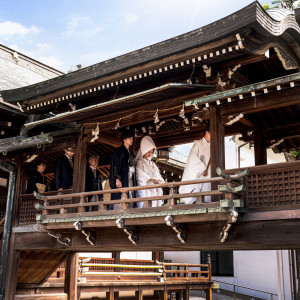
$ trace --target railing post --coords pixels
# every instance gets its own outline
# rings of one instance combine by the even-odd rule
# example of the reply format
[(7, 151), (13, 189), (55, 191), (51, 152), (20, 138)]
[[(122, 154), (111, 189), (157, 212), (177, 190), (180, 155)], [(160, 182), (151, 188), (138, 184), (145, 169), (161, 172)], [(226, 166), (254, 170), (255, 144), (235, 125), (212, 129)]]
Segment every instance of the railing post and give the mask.
[(189, 266), (185, 265), (185, 270), (186, 278), (187, 282), (189, 280), (188, 275), (189, 271), (188, 273), (188, 267)]
[(208, 278), (210, 282), (211, 280), (211, 257), (209, 253), (207, 255), (208, 272)]
[[(79, 211), (80, 213), (84, 211), (83, 202), (84, 204), (84, 198), (82, 195), (80, 198), (79, 206), (80, 205), (78, 209), (78, 213)], [(63, 213), (62, 211), (61, 213)]]
[(174, 206), (175, 204), (175, 200), (173, 196), (174, 194), (174, 187), (172, 186), (169, 191), (169, 196), (170, 198), (168, 202), (169, 202), (169, 206)]
[(234, 284), (234, 300), (236, 300), (236, 286)]
[(105, 195), (101, 195), (99, 198), (98, 203), (98, 211), (100, 211), (104, 210), (103, 199), (103, 197), (100, 197)]
[(128, 208), (128, 203), (124, 202), (128, 199), (127, 193), (126, 192), (122, 192), (121, 198), (122, 202), (121, 201), (120, 209), (124, 209), (123, 210)]
[[(45, 210), (42, 210), (42, 215), (47, 215), (48, 214), (48, 210), (47, 209), (43, 209)], [(45, 201), (44, 199), (44, 203), (43, 205), (45, 208), (48, 204), (47, 198)]]

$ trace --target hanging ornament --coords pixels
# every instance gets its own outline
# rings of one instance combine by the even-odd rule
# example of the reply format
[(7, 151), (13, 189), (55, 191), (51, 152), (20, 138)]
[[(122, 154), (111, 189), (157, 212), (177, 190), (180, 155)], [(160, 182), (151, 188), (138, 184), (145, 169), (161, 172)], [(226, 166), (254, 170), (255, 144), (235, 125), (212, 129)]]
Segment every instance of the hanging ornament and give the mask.
[(225, 124), (229, 126), (233, 124), (234, 124), (234, 123), (239, 121), (240, 119), (244, 117), (244, 114), (240, 113), (240, 114), (233, 118), (233, 116), (229, 116), (229, 119), (231, 119), (230, 121)]
[(99, 126), (99, 122), (98, 122), (96, 127), (95, 130), (92, 130), (92, 134), (94, 137), (89, 141), (92, 143), (96, 141), (94, 140), (97, 140), (99, 136), (100, 130)]
[(159, 131), (159, 129), (165, 122), (166, 121), (162, 121), (158, 124), (156, 124), (156, 131)]
[(116, 125), (115, 124), (114, 130), (118, 130), (116, 129), (121, 128), (120, 123), (120, 122), (122, 118), (121, 117)]
[(284, 142), (284, 139), (280, 139), (279, 141), (275, 142), (275, 140), (272, 140), (271, 143), (274, 143), (269, 147), (272, 149), (276, 147), (280, 144)]
[(180, 109), (179, 117), (182, 117), (180, 118), (185, 119), (185, 112), (184, 103), (181, 110)]
[(153, 115), (154, 119), (154, 123), (157, 124), (159, 122), (158, 113), (158, 108), (157, 110), (154, 116)]
[(73, 105), (72, 103), (69, 103), (69, 105), (71, 109), (71, 111), (75, 111), (76, 109), (76, 104)]

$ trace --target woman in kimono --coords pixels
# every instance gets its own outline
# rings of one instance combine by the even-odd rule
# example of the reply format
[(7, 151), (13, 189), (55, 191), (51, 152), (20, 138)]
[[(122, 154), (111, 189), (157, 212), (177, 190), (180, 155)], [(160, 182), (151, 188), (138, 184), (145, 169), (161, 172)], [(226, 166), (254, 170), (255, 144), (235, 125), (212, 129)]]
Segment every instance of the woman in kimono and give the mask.
[[(187, 161), (182, 178), (182, 181), (186, 181), (199, 179), (210, 178), (210, 134), (208, 126), (204, 131), (204, 136), (202, 139), (193, 141), (195, 142), (189, 154)], [(211, 183), (198, 183), (200, 184), (184, 185), (180, 186), (179, 191), (180, 194), (189, 193), (194, 193), (206, 191), (211, 191)], [(191, 204), (196, 201), (196, 197), (190, 197), (186, 198), (183, 198), (185, 204)], [(206, 195), (204, 198), (204, 202), (211, 202), (211, 197)]]
[(46, 164), (43, 162), (38, 162), (36, 166), (36, 170), (32, 173), (29, 179), (27, 184), (27, 188), (26, 193), (29, 194), (33, 193), (35, 191), (40, 193), (42, 192), (46, 192), (47, 190), (47, 181), (43, 174), (46, 168)]
[[(155, 163), (152, 159), (156, 146), (154, 142), (150, 136), (145, 136), (141, 141), (140, 148), (136, 158), (136, 170), (137, 182), (138, 186), (142, 186), (165, 183), (162, 177), (158, 168)], [(137, 191), (137, 197), (147, 197), (162, 196), (163, 192), (161, 188), (155, 188), (151, 189), (141, 190)], [(161, 200), (152, 200), (152, 207), (161, 206), (163, 201)], [(143, 202), (138, 202), (136, 207), (140, 208), (143, 207)]]

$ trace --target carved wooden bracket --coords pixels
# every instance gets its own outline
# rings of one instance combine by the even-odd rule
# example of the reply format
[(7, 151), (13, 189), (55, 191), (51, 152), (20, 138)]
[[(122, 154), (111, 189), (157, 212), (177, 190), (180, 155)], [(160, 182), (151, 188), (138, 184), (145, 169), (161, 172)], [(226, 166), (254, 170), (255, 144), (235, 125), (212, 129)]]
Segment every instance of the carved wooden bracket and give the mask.
[(81, 232), (86, 238), (87, 242), (93, 246), (95, 246), (96, 242), (96, 240), (92, 235), (90, 232), (85, 229), (83, 229), (82, 224), (80, 221), (76, 221), (73, 225), (74, 226), (76, 230), (81, 231)]
[(181, 243), (186, 244), (187, 236), (187, 235), (184, 229), (179, 227), (179, 226), (175, 224), (174, 219), (172, 216), (166, 216), (165, 219), (165, 221), (167, 225), (168, 226), (172, 227), (172, 228), (175, 232), (177, 235), (177, 237)]
[(123, 229), (123, 230), (128, 236), (128, 238), (132, 244), (137, 245), (138, 241), (138, 237), (137, 233), (131, 230), (128, 230), (126, 226), (125, 227), (125, 223), (124, 219), (117, 219), (116, 222), (118, 228)]

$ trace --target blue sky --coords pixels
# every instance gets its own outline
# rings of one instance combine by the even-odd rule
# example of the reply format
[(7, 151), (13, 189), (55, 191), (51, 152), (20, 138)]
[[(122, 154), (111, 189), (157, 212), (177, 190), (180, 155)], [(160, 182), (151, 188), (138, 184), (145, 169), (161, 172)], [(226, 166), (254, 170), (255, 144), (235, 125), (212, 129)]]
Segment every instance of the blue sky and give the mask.
[[(99, 62), (161, 41), (203, 26), (230, 14), (253, 2), (249, 0), (153, 0), (113, 0), (109, 1), (99, 0), (26, 0), (2, 0), (0, 6), (0, 43), (17, 51), (43, 62), (64, 72), (76, 68), (76, 64), (81, 64), (85, 67)], [(263, 4), (271, 1), (258, 1)]]

